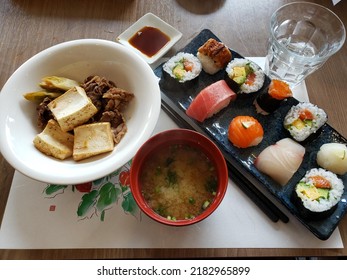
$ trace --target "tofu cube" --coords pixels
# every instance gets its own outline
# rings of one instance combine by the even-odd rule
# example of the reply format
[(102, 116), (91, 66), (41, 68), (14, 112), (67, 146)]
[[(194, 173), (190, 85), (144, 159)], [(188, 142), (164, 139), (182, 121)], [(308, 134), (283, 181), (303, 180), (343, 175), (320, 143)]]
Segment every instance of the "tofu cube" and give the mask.
[(97, 109), (88, 97), (84, 89), (78, 86), (72, 88), (60, 96), (49, 103), (48, 107), (52, 112), (55, 118), (59, 124), (62, 130), (66, 132), (72, 130), (76, 127), (84, 123), (90, 119), (93, 115), (97, 113)]
[(45, 154), (62, 160), (71, 156), (73, 152), (74, 139), (73, 135), (67, 132), (62, 131), (59, 124), (54, 120), (49, 120), (44, 130), (34, 138), (33, 142), (35, 147), (40, 151)]
[(108, 122), (101, 122), (99, 123), (95, 123), (83, 125), (79, 126), (74, 129), (75, 141), (74, 139), (73, 156), (74, 160), (78, 161), (103, 153), (108, 152), (113, 150), (114, 146), (113, 136), (110, 123)]

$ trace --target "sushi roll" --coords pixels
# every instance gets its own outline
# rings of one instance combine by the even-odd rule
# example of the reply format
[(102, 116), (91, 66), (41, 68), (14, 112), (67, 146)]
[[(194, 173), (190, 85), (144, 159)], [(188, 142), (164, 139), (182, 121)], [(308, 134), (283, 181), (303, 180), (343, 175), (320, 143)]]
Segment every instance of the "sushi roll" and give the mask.
[(236, 93), (241, 94), (247, 94), (256, 92), (261, 89), (264, 83), (265, 79), (265, 75), (261, 68), (255, 63), (247, 59), (241, 58), (236, 58), (229, 62), (226, 68), (226, 72), (225, 79), (227, 83)]
[(210, 38), (198, 49), (197, 56), (201, 62), (203, 70), (207, 73), (212, 75), (225, 68), (229, 62), (232, 58), (232, 55), (229, 49), (222, 43), (212, 38)]
[(314, 168), (309, 170), (296, 186), (293, 195), (293, 202), (297, 205), (298, 209), (302, 216), (308, 219), (315, 220), (327, 217), (329, 215), (335, 210), (339, 201), (340, 201), (344, 191), (344, 186), (342, 180), (337, 177), (334, 173), (325, 170), (321, 168)]
[(317, 154), (317, 164), (321, 167), (327, 170), (339, 175), (343, 175), (347, 173), (347, 149), (346, 144), (338, 143), (326, 143), (321, 146)]
[(296, 141), (301, 142), (307, 140), (309, 140), (308, 137), (317, 133), (322, 126), (326, 123), (327, 119), (327, 115), (325, 111), (310, 103), (306, 102), (302, 102), (294, 106), (289, 110), (284, 119), (283, 123), (285, 128)]
[(163, 66), (163, 78), (160, 82), (161, 86), (167, 89), (172, 89), (179, 88), (184, 85), (189, 87), (194, 83), (195, 85), (195, 79), (197, 79), (200, 74), (202, 70), (202, 66), (198, 58), (192, 54), (188, 53), (180, 52), (168, 60)]
[(289, 86), (286, 82), (279, 80), (274, 79), (270, 83), (268, 89), (261, 92), (254, 101), (254, 103), (257, 112), (264, 115), (268, 115), (278, 109), (282, 102), (285, 99), (293, 96), (292, 92)]
[(235, 146), (239, 148), (246, 148), (258, 145), (262, 141), (264, 133), (262, 125), (260, 124), (258, 120), (250, 116), (236, 116), (230, 123), (228, 129), (228, 138), (231, 143)]
[(219, 80), (200, 91), (198, 95), (195, 97), (186, 111), (186, 114), (190, 117), (200, 122), (202, 122), (206, 119), (217, 113), (227, 106), (228, 106), (230, 102), (236, 99), (236, 95), (228, 86), (224, 80)]

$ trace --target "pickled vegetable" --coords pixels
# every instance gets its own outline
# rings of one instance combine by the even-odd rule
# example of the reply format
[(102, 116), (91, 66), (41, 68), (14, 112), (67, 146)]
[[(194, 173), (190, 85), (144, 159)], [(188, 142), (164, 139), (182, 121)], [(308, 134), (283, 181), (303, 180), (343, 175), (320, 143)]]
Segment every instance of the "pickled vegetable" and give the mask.
[(69, 79), (64, 77), (54, 76), (47, 76), (49, 77), (44, 77), (39, 85), (43, 88), (47, 90), (57, 91), (62, 90), (62, 91), (66, 91), (76, 86), (79, 86), (79, 83), (77, 81)]
[(26, 93), (23, 95), (26, 100), (31, 101), (38, 102), (42, 102), (45, 97), (50, 97), (48, 98), (54, 99), (61, 95), (63, 93), (55, 92), (38, 91), (36, 92), (32, 92)]

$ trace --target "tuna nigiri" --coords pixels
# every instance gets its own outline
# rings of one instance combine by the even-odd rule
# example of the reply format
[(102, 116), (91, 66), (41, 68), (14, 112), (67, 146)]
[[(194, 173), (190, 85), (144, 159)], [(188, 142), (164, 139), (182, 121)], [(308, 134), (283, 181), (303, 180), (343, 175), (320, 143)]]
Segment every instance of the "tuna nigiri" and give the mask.
[(228, 86), (224, 80), (220, 80), (203, 89), (195, 98), (190, 105), (186, 111), (186, 114), (190, 117), (200, 122), (202, 122), (206, 119), (217, 113), (224, 108), (229, 105), (230, 102), (236, 99), (236, 95)]
[(264, 133), (262, 125), (254, 118), (250, 116), (236, 116), (230, 123), (228, 130), (228, 139), (237, 147), (242, 148), (246, 148), (252, 146), (256, 146), (262, 141)]
[(291, 178), (301, 165), (305, 152), (305, 148), (301, 145), (293, 140), (289, 138), (285, 138), (280, 140), (273, 145), (271, 145), (266, 148), (259, 154), (254, 163), (256, 168), (260, 171), (266, 174), (281, 185), (284, 186)]

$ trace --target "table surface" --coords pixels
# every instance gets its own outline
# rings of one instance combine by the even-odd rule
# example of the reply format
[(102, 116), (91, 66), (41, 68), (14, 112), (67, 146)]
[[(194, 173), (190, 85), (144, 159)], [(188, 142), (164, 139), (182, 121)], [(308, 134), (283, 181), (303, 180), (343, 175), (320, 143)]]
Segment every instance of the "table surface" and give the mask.
[[(57, 1), (43, 0), (2, 0), (0, 7), (0, 89), (17, 68), (33, 55), (48, 47), (65, 41), (84, 38), (97, 38), (115, 41), (115, 38), (139, 18), (148, 12), (155, 14), (182, 32), (182, 38), (167, 55), (173, 54), (184, 46), (202, 30), (206, 28), (211, 30), (228, 46), (246, 57), (265, 56), (268, 34), (269, 19), (273, 11), (282, 5), (293, 1), (269, 0), (258, 1), (254, 0), (210, 0), (165, 0), (161, 1), (149, 0), (113, 0), (101, 1), (87, 0), (81, 1), (61, 0)], [(215, 249), (77, 249), (51, 250), (0, 250), (0, 259), (72, 259), (156, 258), (174, 258), (251, 257), (285, 257), (312, 256), (326, 258), (335, 258), (347, 256), (347, 216), (345, 216), (339, 227), (345, 249), (235, 249), (231, 248)], [(305, 80), (311, 102), (324, 108), (329, 116), (329, 123), (345, 137), (347, 137), (347, 98), (344, 80), (347, 75), (347, 44), (322, 67)], [(13, 169), (0, 154), (0, 222), (3, 216), (14, 173)], [(347, 26), (347, 1), (343, 0), (335, 6), (328, 0), (316, 0), (311, 2), (319, 3), (334, 11)]]

